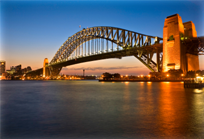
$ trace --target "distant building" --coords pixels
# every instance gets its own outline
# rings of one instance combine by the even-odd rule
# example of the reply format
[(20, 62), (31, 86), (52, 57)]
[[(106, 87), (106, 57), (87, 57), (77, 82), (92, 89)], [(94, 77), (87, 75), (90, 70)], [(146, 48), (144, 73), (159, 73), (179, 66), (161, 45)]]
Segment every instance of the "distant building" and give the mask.
[(17, 74), (21, 74), (22, 70), (21, 72), (21, 65), (17, 65), (15, 68)]
[(6, 73), (8, 73), (8, 75), (15, 76), (22, 76), (22, 75), (27, 73), (27, 72), (32, 70), (30, 66), (29, 66), (26, 68), (21, 69), (21, 65), (16, 65), (18, 66), (12, 66), (11, 65), (10, 70), (6, 70)]
[(6, 70), (7, 73), (13, 75), (16, 71), (14, 66), (12, 66), (11, 65), (10, 70)]
[(27, 73), (27, 72), (32, 70), (30, 66), (28, 66), (28, 67), (21, 70), (21, 71), (23, 74)]
[(6, 65), (5, 67), (6, 63), (5, 61), (0, 61), (0, 75), (2, 75), (5, 71)]
[(32, 70), (30, 66), (27, 67), (27, 72)]

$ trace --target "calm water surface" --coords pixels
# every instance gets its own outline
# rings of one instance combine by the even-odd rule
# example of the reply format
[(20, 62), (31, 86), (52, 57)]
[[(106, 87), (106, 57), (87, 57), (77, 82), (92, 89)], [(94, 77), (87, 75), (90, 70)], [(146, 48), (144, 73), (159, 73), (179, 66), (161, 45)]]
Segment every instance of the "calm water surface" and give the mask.
[(25, 139), (33, 138), (40, 139), (45, 139), (84, 138), (105, 138), (107, 139), (126, 138), (204, 138), (204, 90), (188, 89), (183, 89), (183, 83), (142, 83), (138, 82), (126, 83), (101, 83), (97, 81), (1, 81), (1, 139), (10, 139), (14, 138)]

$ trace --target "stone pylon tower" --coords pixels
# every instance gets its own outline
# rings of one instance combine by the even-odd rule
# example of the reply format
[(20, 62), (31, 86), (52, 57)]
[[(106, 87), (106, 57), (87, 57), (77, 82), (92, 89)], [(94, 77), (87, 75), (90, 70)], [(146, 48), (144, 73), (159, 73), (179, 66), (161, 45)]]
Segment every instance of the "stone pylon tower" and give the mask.
[(46, 77), (48, 74), (45, 66), (49, 64), (47, 63), (49, 63), (47, 58), (45, 58), (43, 64), (43, 77)]
[(184, 23), (182, 21), (181, 17), (177, 14), (174, 15), (168, 16), (165, 20), (164, 24), (163, 33), (163, 72), (167, 72), (168, 70), (173, 69), (179, 70), (180, 69), (185, 73), (190, 70), (198, 70), (199, 68), (199, 66), (198, 55), (186, 54), (186, 50), (184, 44), (183, 46), (181, 40), (184, 39), (191, 37), (197, 37), (197, 33), (195, 29), (195, 27), (192, 21), (191, 21)]

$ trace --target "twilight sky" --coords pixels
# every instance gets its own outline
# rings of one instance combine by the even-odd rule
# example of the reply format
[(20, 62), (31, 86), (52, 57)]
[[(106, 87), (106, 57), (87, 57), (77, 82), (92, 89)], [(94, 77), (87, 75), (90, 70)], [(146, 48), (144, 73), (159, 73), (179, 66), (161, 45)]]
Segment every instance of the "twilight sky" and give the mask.
[[(204, 1), (168, 1), (164, 2), (160, 1), (1, 1), (0, 4), (0, 49), (0, 60), (6, 60), (6, 69), (21, 64), (23, 68), (29, 66), (33, 69), (42, 68), (44, 58), (48, 58), (49, 62), (51, 60), (56, 52), (66, 39), (74, 34), (84, 28), (96, 26), (110, 26), (122, 28), (148, 35), (163, 37), (163, 31), (164, 21), (167, 16), (177, 13), (181, 16), (183, 22), (192, 21), (195, 25), (198, 36), (204, 36)], [(71, 66), (64, 68), (60, 73), (69, 74), (75, 74), (82, 75), (82, 69), (86, 69), (86, 75), (100, 75), (104, 72), (127, 74), (129, 75), (148, 74), (150, 71), (138, 60), (133, 56), (131, 57), (124, 57), (121, 59), (109, 59), (84, 63)], [(199, 56), (200, 64), (200, 69), (204, 71), (204, 56)], [(82, 28), (78, 28), (80, 24)]]

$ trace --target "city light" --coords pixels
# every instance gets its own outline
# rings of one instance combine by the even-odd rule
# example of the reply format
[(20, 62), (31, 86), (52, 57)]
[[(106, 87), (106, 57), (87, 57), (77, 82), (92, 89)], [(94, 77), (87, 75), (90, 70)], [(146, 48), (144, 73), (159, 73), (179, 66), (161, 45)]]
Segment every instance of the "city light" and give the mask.
[(169, 77), (169, 74), (167, 74), (167, 77)]
[(194, 89), (193, 92), (196, 93), (202, 93), (203, 91), (199, 89)]

